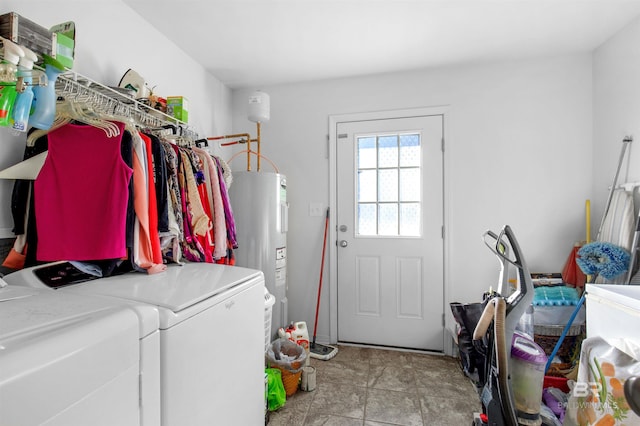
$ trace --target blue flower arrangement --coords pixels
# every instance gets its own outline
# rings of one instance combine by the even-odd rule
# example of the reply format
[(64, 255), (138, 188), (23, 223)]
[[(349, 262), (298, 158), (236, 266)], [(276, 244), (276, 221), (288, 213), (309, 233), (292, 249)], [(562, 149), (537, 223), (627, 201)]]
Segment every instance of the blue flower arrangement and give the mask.
[(607, 279), (613, 279), (627, 270), (630, 262), (630, 253), (623, 248), (608, 242), (592, 242), (585, 245), (578, 250), (578, 256), (575, 261), (583, 272), (588, 275), (600, 275)]

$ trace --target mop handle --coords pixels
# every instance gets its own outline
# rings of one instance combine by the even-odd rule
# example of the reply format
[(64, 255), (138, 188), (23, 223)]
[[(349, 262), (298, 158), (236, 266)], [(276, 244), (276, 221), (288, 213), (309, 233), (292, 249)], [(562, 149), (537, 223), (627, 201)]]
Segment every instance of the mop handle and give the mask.
[(318, 318), (321, 294), (324, 265), (327, 235), (329, 220), (329, 208), (327, 208), (325, 222), (324, 234), (323, 239), (323, 246), (321, 263), (320, 268), (320, 275), (319, 280), (317, 301), (315, 318), (313, 336), (312, 347), (315, 347), (316, 339), (316, 333)]

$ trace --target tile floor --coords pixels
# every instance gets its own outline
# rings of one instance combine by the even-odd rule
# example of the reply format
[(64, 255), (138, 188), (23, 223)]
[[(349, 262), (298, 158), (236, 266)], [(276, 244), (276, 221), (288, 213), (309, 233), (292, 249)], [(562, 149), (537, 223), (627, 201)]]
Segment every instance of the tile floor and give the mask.
[(285, 406), (269, 414), (268, 426), (305, 426), (314, 425), (337, 426), (371, 426), (396, 425), (419, 426), (463, 426), (472, 424), (473, 414), (480, 409), (479, 399), (473, 384), (462, 372), (456, 359), (444, 356), (340, 345), (338, 353), (333, 359), (326, 361), (311, 358), (311, 365), (316, 367), (316, 389), (312, 392), (298, 391), (286, 401)]

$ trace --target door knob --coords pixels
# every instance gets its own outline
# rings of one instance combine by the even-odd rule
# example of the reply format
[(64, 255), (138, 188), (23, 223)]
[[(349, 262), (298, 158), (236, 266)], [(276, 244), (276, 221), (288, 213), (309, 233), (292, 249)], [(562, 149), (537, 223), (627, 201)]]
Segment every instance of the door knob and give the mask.
[(339, 243), (341, 247), (346, 247), (348, 246), (348, 242), (345, 240), (341, 240)]

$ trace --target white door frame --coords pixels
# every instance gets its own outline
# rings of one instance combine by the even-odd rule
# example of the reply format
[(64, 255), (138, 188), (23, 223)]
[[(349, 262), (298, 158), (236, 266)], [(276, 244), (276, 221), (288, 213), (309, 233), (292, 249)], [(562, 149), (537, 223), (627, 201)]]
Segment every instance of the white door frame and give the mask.
[[(338, 252), (336, 244), (337, 238), (336, 213), (337, 199), (337, 169), (336, 164), (337, 156), (337, 127), (339, 123), (358, 121), (437, 115), (443, 115), (445, 146), (448, 145), (449, 112), (450, 106), (436, 106), (407, 109), (331, 115), (329, 117), (329, 201), (330, 213), (328, 239), (329, 259), (329, 276), (330, 342), (335, 344), (338, 338), (337, 271), (337, 258)], [(449, 267), (449, 232), (447, 232), (449, 221), (449, 208), (448, 173), (450, 169), (446, 148), (443, 154), (443, 214), (444, 230), (443, 249), (444, 263), (443, 267), (444, 279), (443, 287), (444, 293), (443, 310), (447, 319), (449, 310), (448, 303), (450, 290), (448, 285)], [(451, 355), (451, 337), (445, 325), (443, 346), (445, 354)]]

